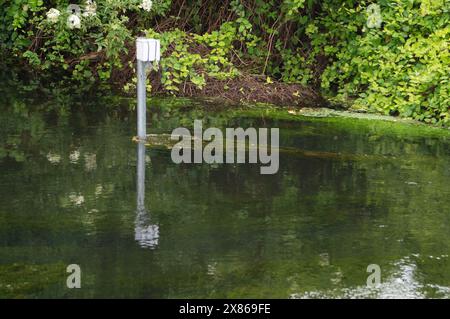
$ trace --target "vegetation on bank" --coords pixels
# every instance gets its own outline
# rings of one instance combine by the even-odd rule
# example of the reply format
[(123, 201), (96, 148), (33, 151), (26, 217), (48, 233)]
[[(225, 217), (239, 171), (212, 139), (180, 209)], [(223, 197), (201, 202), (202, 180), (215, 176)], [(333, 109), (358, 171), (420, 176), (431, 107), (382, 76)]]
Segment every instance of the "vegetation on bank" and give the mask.
[(198, 95), (221, 96), (232, 99), (272, 101), (282, 104), (300, 105), (308, 101), (320, 102), (317, 92), (334, 102), (354, 108), (411, 118), (429, 123), (450, 124), (450, 61), (449, 50), (450, 28), (450, 0), (381, 0), (377, 1), (287, 0), (226, 0), (222, 2), (195, 0), (134, 0), (72, 1), (79, 6), (68, 7), (69, 1), (15, 0), (0, 3), (0, 15), (3, 22), (0, 28), (0, 48), (7, 64), (20, 66), (38, 75), (41, 81), (57, 83), (56, 88), (74, 84), (83, 88), (114, 85), (131, 94), (135, 90), (134, 45), (135, 37), (144, 35), (161, 39), (163, 59), (149, 82), (149, 90), (177, 95)]

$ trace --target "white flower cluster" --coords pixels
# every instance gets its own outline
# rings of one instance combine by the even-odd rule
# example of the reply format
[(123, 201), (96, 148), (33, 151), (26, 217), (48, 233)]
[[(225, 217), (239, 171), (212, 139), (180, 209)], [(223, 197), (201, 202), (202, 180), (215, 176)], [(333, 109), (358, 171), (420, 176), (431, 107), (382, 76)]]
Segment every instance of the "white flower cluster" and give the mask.
[(376, 28), (380, 28), (382, 24), (383, 20), (382, 19), (380, 6), (377, 4), (372, 4), (368, 6), (366, 10), (368, 15), (367, 22), (367, 26), (369, 29)]
[(86, 3), (83, 14), (84, 17), (95, 16), (96, 14), (96, 12), (97, 6), (95, 2), (91, 0), (87, 0)]
[(48, 21), (52, 23), (56, 23), (57, 22), (60, 15), (60, 11), (54, 8), (52, 8), (46, 13), (47, 19)]
[(75, 14), (71, 14), (68, 18), (67, 21), (67, 26), (71, 29), (79, 29), (81, 26), (81, 20), (79, 16)]
[[(92, 0), (86, 0), (84, 9), (82, 15), (81, 10), (79, 6), (74, 4), (70, 4), (67, 8), (69, 15), (67, 19), (67, 26), (71, 29), (79, 29), (81, 26), (81, 15), (85, 17), (95, 16), (97, 7), (96, 3)], [(47, 19), (50, 23), (57, 23), (60, 15), (61, 15), (60, 11), (54, 8), (52, 8), (46, 13)]]
[(150, 12), (153, 4), (154, 3), (150, 0), (143, 0), (140, 6), (139, 7), (146, 11)]

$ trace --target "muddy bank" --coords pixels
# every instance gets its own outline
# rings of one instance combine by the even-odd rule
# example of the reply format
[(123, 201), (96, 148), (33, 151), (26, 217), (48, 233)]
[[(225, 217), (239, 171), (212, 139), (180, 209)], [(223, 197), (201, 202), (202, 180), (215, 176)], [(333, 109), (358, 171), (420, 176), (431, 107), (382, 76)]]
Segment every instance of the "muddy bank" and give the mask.
[[(265, 76), (251, 75), (243, 75), (234, 79), (220, 80), (212, 78), (208, 78), (203, 89), (199, 89), (190, 82), (180, 86), (180, 91), (175, 95), (180, 97), (201, 98), (210, 98), (222, 100), (232, 105), (238, 105), (244, 103), (266, 103), (281, 106), (286, 106), (299, 108), (306, 107), (328, 107), (328, 102), (322, 96), (311, 88), (303, 86), (299, 84), (290, 84), (274, 81), (268, 83)], [(167, 95), (157, 76), (152, 76), (151, 81), (153, 90), (152, 94), (159, 95)]]

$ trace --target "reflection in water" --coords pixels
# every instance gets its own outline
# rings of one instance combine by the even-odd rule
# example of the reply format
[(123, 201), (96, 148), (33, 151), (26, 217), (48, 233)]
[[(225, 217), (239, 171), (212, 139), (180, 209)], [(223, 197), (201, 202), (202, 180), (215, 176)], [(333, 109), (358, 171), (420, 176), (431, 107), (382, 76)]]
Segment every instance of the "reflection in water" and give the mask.
[(145, 168), (146, 148), (144, 143), (138, 143), (137, 148), (137, 211), (135, 223), (135, 240), (138, 241), (141, 247), (153, 249), (158, 245), (159, 237), (159, 226), (151, 223), (150, 217), (145, 208)]
[(85, 167), (86, 171), (92, 171), (96, 169), (97, 167), (96, 154), (93, 154), (87, 153), (84, 155), (85, 163)]
[(417, 265), (410, 258), (406, 257), (394, 264), (398, 269), (390, 277), (386, 283), (382, 283), (377, 297), (385, 299), (421, 299), (426, 297), (422, 292), (423, 286), (417, 279)]
[[(12, 109), (21, 104), (14, 103), (0, 113), (0, 297), (35, 298), (69, 297), (65, 282), (65, 266), (74, 261), (89, 271), (84, 286), (93, 288), (77, 290), (76, 297), (119, 298), (263, 298), (311, 297), (378, 298), (411, 297), (450, 298), (450, 221), (449, 217), (450, 195), (450, 131), (432, 130), (429, 135), (417, 126), (410, 127), (375, 122), (332, 120), (318, 120), (295, 123), (282, 121), (272, 122), (265, 118), (228, 120), (226, 115), (201, 113), (183, 102), (171, 109), (164, 99), (154, 110), (149, 126), (158, 134), (168, 134), (181, 123), (191, 123), (200, 115), (210, 120), (213, 127), (280, 127), (280, 172), (271, 176), (261, 176), (257, 165), (176, 165), (170, 159), (170, 152), (163, 147), (147, 147), (130, 143), (130, 137), (134, 132), (133, 122), (114, 114), (82, 112), (80, 108), (58, 120), (52, 115), (28, 109), (29, 101), (22, 102), (24, 114)], [(378, 263), (382, 271), (380, 288), (366, 288), (367, 264)], [(159, 226), (164, 234), (164, 243), (159, 239)], [(151, 171), (145, 172), (151, 154)], [(432, 132), (444, 132), (441, 137)], [(98, 103), (99, 109), (106, 103)]]
[(410, 257), (406, 256), (393, 264), (395, 270), (384, 280), (377, 286), (373, 288), (369, 288), (365, 286), (349, 287), (338, 289), (333, 289), (325, 292), (319, 291), (312, 291), (301, 294), (292, 294), (291, 298), (295, 299), (325, 298), (341, 298), (358, 299), (367, 298), (390, 299), (423, 299), (427, 297), (423, 292), (425, 290), (433, 290), (438, 297), (443, 298), (450, 298), (450, 289), (436, 284), (424, 284), (418, 281), (417, 268), (416, 263)]

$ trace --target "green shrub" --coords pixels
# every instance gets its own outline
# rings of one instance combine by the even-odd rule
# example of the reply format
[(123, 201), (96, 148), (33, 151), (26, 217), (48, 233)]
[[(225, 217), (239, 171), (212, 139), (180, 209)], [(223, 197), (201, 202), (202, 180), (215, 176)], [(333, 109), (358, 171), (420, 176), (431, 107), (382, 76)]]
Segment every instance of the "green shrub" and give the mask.
[[(339, 10), (330, 7), (329, 14), (320, 19), (322, 25), (337, 26), (333, 37), (329, 31), (325, 36), (329, 43), (335, 43), (333, 48), (322, 47), (331, 61), (321, 77), (321, 85), (325, 92), (343, 102), (353, 99), (354, 108), (363, 108), (387, 114), (395, 114), (433, 123), (449, 123), (450, 87), (449, 83), (450, 67), (449, 45), (450, 33), (450, 2), (441, 0), (411, 1), (397, 0), (395, 1), (380, 1), (382, 23), (379, 28), (369, 28), (365, 24), (366, 6), (359, 6), (343, 11), (348, 13), (348, 18), (355, 16), (359, 17), (346, 24), (339, 23), (345, 15), (339, 14)], [(344, 33), (345, 37), (336, 41)]]
[(210, 79), (228, 79), (238, 76), (241, 72), (254, 73), (289, 83), (299, 83), (315, 87), (330, 99), (355, 108), (412, 118), (431, 123), (450, 124), (450, 87), (449, 83), (450, 65), (449, 56), (450, 0), (343, 0), (231, 0), (225, 8), (213, 1), (197, 0), (154, 0), (150, 11), (143, 9), (141, 0), (98, 0), (96, 16), (81, 16), (80, 28), (68, 28), (67, 1), (51, 1), (51, 5), (62, 13), (56, 22), (49, 21), (46, 14), (51, 7), (38, 0), (30, 1), (14, 0), (0, 4), (0, 16), (5, 23), (1, 25), (0, 48), (19, 58), (41, 74), (49, 74), (65, 80), (90, 85), (94, 83), (110, 83), (113, 72), (126, 74), (128, 83), (124, 88), (129, 90), (133, 87), (132, 72), (122, 71), (133, 69), (128, 48), (133, 46), (133, 39), (144, 31), (148, 36), (161, 38), (163, 58), (160, 66), (163, 88), (175, 94), (187, 83), (193, 84), (199, 89), (203, 89)]

